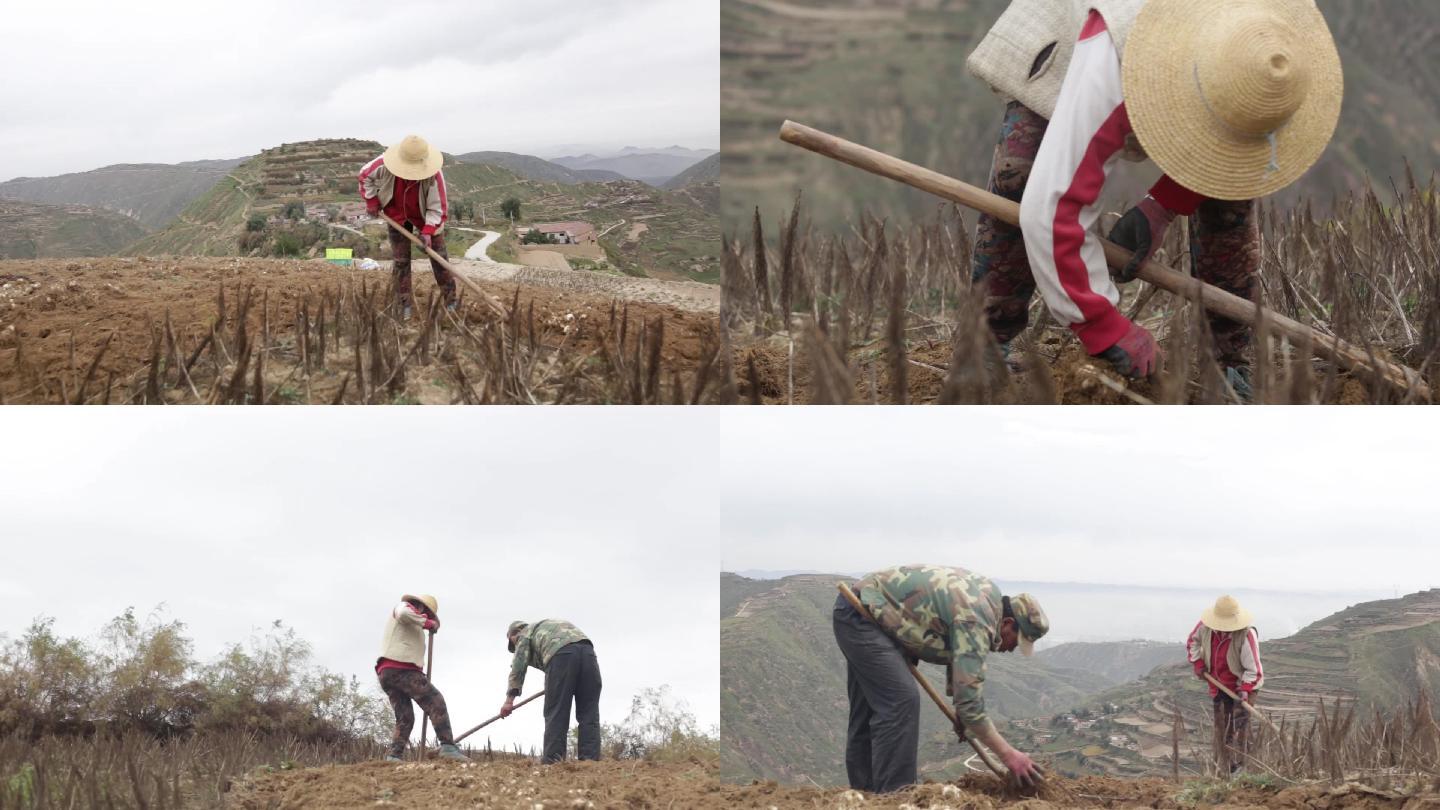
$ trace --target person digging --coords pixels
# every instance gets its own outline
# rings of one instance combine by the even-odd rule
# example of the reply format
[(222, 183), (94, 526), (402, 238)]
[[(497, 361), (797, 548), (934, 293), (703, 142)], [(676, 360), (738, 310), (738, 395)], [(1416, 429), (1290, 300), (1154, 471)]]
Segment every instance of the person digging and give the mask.
[(414, 724), (412, 702), (418, 704), (435, 728), (436, 736), (441, 744), (439, 756), (446, 759), (469, 760), (454, 743), (445, 699), (429, 680), (422, 667), (426, 646), (425, 634), (437, 632), (440, 626), (437, 601), (434, 596), (405, 594), (386, 622), (375, 670), (381, 687), (391, 704), (395, 714), (395, 728), (386, 761), (400, 762)]
[(1187, 656), (1198, 678), (1204, 680), (1207, 673), (1228, 690), (1229, 694), (1207, 681), (1213, 705), (1215, 763), (1219, 774), (1233, 774), (1240, 771), (1249, 752), (1249, 712), (1239, 702), (1247, 702), (1253, 707), (1256, 694), (1263, 686), (1264, 678), (1259, 651), (1258, 633), (1252, 625), (1253, 616), (1230, 595), (1218, 597), (1214, 605), (1205, 610), (1187, 639)]
[[(986, 284), (986, 321), (1005, 354), (1027, 324), (1029, 303), (1037, 287), (1051, 315), (1074, 332), (1088, 354), (1103, 358), (1127, 378), (1149, 377), (1163, 361), (1153, 334), (1118, 311), (1120, 297), (1093, 229), (1100, 214), (1099, 197), (1119, 158), (1150, 159), (1165, 173), (1138, 204), (1123, 213), (1108, 238), (1135, 253), (1114, 278), (1126, 284), (1161, 244), (1175, 217), (1190, 217), (1190, 247), (1195, 276), (1243, 298), (1255, 300), (1258, 289), (1259, 237), (1254, 200), (1287, 187), (1315, 163), (1332, 137), (1342, 104), (1342, 71), (1334, 41), (1313, 0), (1075, 0), (1014, 0), (968, 59), (967, 68), (1007, 100), (988, 190), (1021, 204), (1019, 228), (985, 214), (979, 218), (972, 278)], [(1235, 321), (1210, 315), (1214, 353), (1230, 386), (1243, 400), (1251, 398), (1251, 328)]]
[(601, 745), (599, 715), (599, 701), (602, 685), (600, 670), (591, 640), (575, 626), (562, 620), (545, 619), (532, 624), (522, 621), (511, 622), (507, 630), (507, 648), (513, 655), (505, 700), (499, 712), (502, 717), (508, 717), (514, 709), (515, 699), (520, 695), (528, 668), (533, 666), (545, 673), (543, 764), (564, 761), (572, 701), (578, 728), (577, 756), (581, 760), (599, 760)]
[[(370, 215), (375, 218), (382, 212), (412, 234), (418, 229), (423, 244), (448, 260), (444, 232), (449, 210), (446, 186), (442, 170), (443, 154), (418, 136), (410, 135), (361, 168), (358, 187)], [(398, 304), (402, 319), (410, 319), (413, 306), (411, 271), (411, 243), (401, 232), (387, 225)], [(431, 256), (431, 269), (444, 297), (446, 308), (454, 312), (458, 302), (456, 281), (450, 271)]]
[(835, 640), (845, 658), (849, 712), (845, 759), (849, 785), (855, 789), (881, 793), (899, 790), (916, 783), (921, 699), (906, 662), (918, 660), (947, 665), (947, 692), (954, 700), (957, 735), (974, 737), (995, 753), (1021, 784), (1032, 784), (1041, 774), (1030, 756), (1012, 747), (1000, 734), (986, 714), (983, 692), (987, 654), (1018, 650), (1031, 656), (1034, 642), (1048, 633), (1048, 621), (1037, 600), (1028, 593), (1007, 598), (991, 580), (962, 568), (930, 565), (908, 565), (889, 568), (866, 575), (852, 588), (871, 616), (866, 616), (841, 595), (835, 603), (832, 620)]

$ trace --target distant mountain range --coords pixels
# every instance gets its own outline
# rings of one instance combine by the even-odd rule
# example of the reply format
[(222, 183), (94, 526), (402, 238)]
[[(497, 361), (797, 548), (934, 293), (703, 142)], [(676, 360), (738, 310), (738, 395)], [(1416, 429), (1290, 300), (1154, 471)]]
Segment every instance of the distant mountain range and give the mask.
[(661, 187), (669, 189), (679, 189), (696, 183), (718, 183), (720, 179), (720, 155), (716, 153), (693, 165), (666, 181)]
[(573, 170), (594, 171), (609, 171), (656, 186), (663, 186), (667, 181), (717, 153), (713, 150), (691, 150), (673, 146), (661, 151), (639, 151), (632, 147), (628, 147), (618, 155), (604, 156), (589, 154), (555, 157), (549, 161)]
[(132, 217), (149, 229), (161, 227), (171, 220), (192, 201), (205, 193), (231, 170), (245, 162), (249, 157), (224, 160), (207, 160), (172, 164), (117, 164), (89, 171), (42, 178), (21, 177), (0, 183), (0, 199), (59, 205), (75, 204), (107, 209)]
[(573, 185), (588, 182), (599, 182), (627, 179), (625, 175), (605, 170), (574, 170), (553, 162), (529, 155), (507, 152), (482, 151), (456, 155), (455, 159), (462, 162), (501, 166), (530, 179), (557, 182)]

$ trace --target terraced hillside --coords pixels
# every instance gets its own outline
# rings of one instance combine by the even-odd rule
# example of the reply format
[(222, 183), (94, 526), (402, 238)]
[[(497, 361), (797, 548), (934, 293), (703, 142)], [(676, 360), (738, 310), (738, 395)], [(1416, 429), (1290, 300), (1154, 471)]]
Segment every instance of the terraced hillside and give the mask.
[[(1399, 709), (1421, 693), (1440, 694), (1440, 592), (1440, 588), (1395, 599), (1361, 603), (1310, 625), (1290, 637), (1261, 641), (1267, 683), (1257, 704), (1285, 728), (1306, 732), (1317, 715), (1319, 698), (1357, 703), (1362, 714)], [(1137, 682), (1104, 693), (1068, 712), (1020, 725), (1018, 736), (1051, 755), (1065, 773), (1102, 772), (1131, 775), (1169, 772), (1174, 716), (1178, 709), (1186, 730), (1181, 746), (1181, 766), (1199, 768), (1199, 758), (1209, 755), (1209, 695), (1185, 663), (1163, 667)]]
[[(935, 210), (934, 198), (783, 144), (775, 136), (783, 119), (795, 119), (979, 185), (986, 180), (1002, 107), (990, 90), (964, 70), (965, 58), (1007, 4), (1003, 0), (726, 0), (721, 6), (723, 176), (726, 190), (723, 219), (730, 233), (745, 228), (757, 205), (767, 222), (775, 222), (792, 203), (797, 188), (804, 188), (815, 224), (837, 228), (866, 209), (885, 219), (910, 219)], [(1321, 204), (1374, 178), (1378, 190), (1389, 195), (1388, 177), (1403, 177), (1406, 157), (1423, 179), (1440, 166), (1440, 67), (1429, 57), (1440, 30), (1440, 4), (1416, 0), (1376, 3), (1365, 0), (1318, 0), (1338, 40), (1346, 74), (1346, 101), (1336, 138), (1318, 166), (1280, 198), (1286, 203), (1307, 195)], [(1112, 206), (1128, 201), (1154, 177), (1154, 168), (1128, 169), (1106, 192)]]
[(110, 255), (125, 245), (143, 236), (147, 229), (133, 218), (104, 209), (78, 205), (48, 205), (0, 200), (0, 259), (61, 258)]
[[(497, 165), (461, 162), (448, 155), (444, 169), (452, 208), (450, 239), (451, 255), (459, 255), (480, 236), (479, 228), (509, 229), (499, 212), (502, 201), (513, 197), (521, 202), (520, 224), (582, 219), (594, 225), (609, 258), (609, 266), (628, 275), (707, 281), (718, 279), (719, 229), (716, 220), (699, 199), (684, 191), (662, 191), (632, 180), (572, 184), (532, 179)], [(169, 227), (127, 246), (123, 255), (314, 255), (320, 247), (351, 246), (362, 256), (388, 253), (382, 222), (356, 227), (342, 223), (289, 220), (286, 209), (332, 208), (359, 201), (355, 178), (359, 168), (384, 150), (378, 142), (348, 139), (288, 144), (268, 150), (239, 167), (188, 208)], [(491, 256), (513, 249), (514, 239), (508, 234)], [(299, 242), (299, 252), (285, 253), (281, 249)], [(265, 223), (251, 231), (251, 221)], [(632, 226), (643, 221), (643, 230)]]
[[(769, 779), (795, 784), (842, 785), (845, 781), (843, 754), (847, 707), (844, 659), (834, 642), (830, 618), (836, 596), (835, 575), (800, 575), (762, 582), (726, 573), (721, 579), (721, 717), (722, 778), (731, 781)], [(1094, 673), (1048, 666), (1042, 659), (998, 654), (989, 657), (985, 694), (988, 710), (997, 720), (1049, 716), (1096, 695), (1114, 683)], [(923, 776), (936, 779), (957, 777), (967, 771), (968, 749), (961, 750), (947, 720), (927, 701), (922, 708), (920, 761)], [(943, 691), (944, 668), (922, 664), (926, 676)]]

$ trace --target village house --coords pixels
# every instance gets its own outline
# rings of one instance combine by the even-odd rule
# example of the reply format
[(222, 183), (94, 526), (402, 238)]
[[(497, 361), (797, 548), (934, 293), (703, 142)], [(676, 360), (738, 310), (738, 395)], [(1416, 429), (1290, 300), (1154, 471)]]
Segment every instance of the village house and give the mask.
[[(535, 225), (533, 229), (539, 231), (546, 236), (551, 243), (558, 244), (579, 244), (592, 243), (596, 241), (595, 229), (591, 224), (581, 221), (572, 221), (555, 223), (542, 223)], [(521, 229), (520, 235), (527, 233), (532, 229)]]
[(324, 222), (329, 220), (329, 215), (328, 206), (324, 204), (313, 204), (305, 207), (306, 218), (313, 221)]
[(342, 221), (354, 223), (368, 221), (370, 218), (367, 213), (366, 204), (359, 202), (349, 202), (342, 204), (339, 208), (339, 214)]

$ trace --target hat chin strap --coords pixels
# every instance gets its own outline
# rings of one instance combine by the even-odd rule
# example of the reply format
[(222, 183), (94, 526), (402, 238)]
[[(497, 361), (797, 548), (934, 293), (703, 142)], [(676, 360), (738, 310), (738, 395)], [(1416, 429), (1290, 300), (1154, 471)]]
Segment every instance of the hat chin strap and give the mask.
[[(1236, 129), (1215, 112), (1207, 99), (1200, 80), (1198, 61), (1193, 66), (1193, 74), (1198, 96), (1210, 116), (1223, 128), (1240, 138), (1248, 138), (1249, 134)], [(1278, 145), (1276, 133), (1290, 122), (1289, 117), (1280, 126), (1267, 132), (1265, 137), (1270, 147), (1270, 159), (1266, 167), (1266, 174), (1278, 172), (1281, 168), (1278, 162)]]

